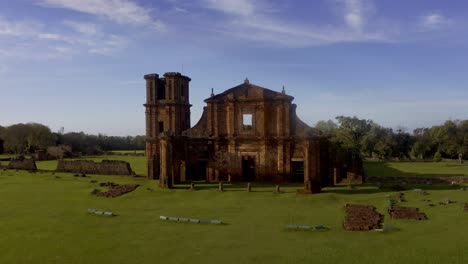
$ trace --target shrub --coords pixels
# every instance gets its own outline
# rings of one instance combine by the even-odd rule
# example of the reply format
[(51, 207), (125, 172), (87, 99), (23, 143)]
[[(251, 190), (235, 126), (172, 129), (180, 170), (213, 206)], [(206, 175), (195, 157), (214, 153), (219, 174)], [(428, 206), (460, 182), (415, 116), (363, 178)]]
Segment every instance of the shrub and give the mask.
[(442, 159), (441, 153), (440, 152), (436, 152), (434, 155), (433, 160), (435, 162), (440, 162)]

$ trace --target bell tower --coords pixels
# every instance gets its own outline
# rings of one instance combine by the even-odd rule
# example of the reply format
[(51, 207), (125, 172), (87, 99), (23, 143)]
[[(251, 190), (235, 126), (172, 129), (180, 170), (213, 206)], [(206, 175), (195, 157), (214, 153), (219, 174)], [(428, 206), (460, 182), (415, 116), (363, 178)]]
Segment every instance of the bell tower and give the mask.
[(158, 74), (148, 74), (144, 76), (146, 83), (146, 102), (144, 105), (146, 109), (146, 147), (148, 179), (159, 179), (161, 168), (160, 153), (161, 152), (159, 138), (164, 135), (171, 136), (181, 136), (182, 132), (190, 128), (190, 117), (189, 86), (190, 78), (177, 72), (168, 72), (163, 75), (161, 79)]

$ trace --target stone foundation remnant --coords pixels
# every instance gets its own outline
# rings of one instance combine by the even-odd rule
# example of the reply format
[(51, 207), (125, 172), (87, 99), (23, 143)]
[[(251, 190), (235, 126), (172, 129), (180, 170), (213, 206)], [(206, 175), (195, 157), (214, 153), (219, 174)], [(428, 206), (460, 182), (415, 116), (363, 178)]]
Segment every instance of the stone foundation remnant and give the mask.
[(92, 193), (99, 197), (113, 198), (134, 191), (140, 185), (136, 184), (129, 184), (121, 185), (110, 182), (106, 183), (101, 183), (100, 186), (103, 187), (108, 187), (109, 189), (108, 191), (102, 192), (98, 191)]
[(110, 160), (104, 160), (100, 163), (89, 160), (75, 160), (73, 161), (69, 160), (59, 160), (56, 171), (59, 172), (80, 173), (85, 174), (90, 174), (113, 175), (132, 175), (132, 171), (131, 167), (129, 163), (124, 161)]
[(34, 159), (26, 159), (23, 157), (19, 157), (21, 158), (13, 159), (11, 160), (8, 166), (8, 169), (24, 170), (35, 171), (37, 170), (37, 167)]
[(425, 213), (419, 212), (419, 208), (409, 207), (400, 207), (394, 206), (388, 210), (389, 213), (392, 219), (406, 219), (423, 220), (427, 220), (427, 217)]
[(367, 231), (375, 229), (382, 229), (383, 215), (379, 214), (374, 206), (365, 205), (347, 204), (345, 207), (345, 214), (346, 212), (344, 223), (344, 229), (348, 231)]

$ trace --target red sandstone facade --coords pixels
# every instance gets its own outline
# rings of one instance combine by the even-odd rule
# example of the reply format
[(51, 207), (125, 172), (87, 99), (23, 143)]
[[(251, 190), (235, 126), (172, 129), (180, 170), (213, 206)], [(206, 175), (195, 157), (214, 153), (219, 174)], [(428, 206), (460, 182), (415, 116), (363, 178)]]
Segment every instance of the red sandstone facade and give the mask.
[[(199, 180), (210, 181), (282, 182), (303, 182), (305, 192), (319, 192), (322, 187), (328, 186), (346, 176), (346, 164), (334, 157), (328, 140), (313, 134), (311, 128), (299, 119), (296, 114), (296, 105), (292, 103), (294, 98), (283, 91), (277, 92), (252, 84), (246, 79), (243, 83), (220, 94), (213, 94), (205, 100), (206, 104), (201, 118), (195, 126), (190, 129), (189, 77), (176, 73), (166, 73), (162, 79), (156, 74), (145, 75), (147, 95), (146, 110), (146, 151), (148, 162), (148, 178), (159, 179), (161, 187), (171, 188), (176, 183)], [(353, 171), (362, 176), (362, 168)]]

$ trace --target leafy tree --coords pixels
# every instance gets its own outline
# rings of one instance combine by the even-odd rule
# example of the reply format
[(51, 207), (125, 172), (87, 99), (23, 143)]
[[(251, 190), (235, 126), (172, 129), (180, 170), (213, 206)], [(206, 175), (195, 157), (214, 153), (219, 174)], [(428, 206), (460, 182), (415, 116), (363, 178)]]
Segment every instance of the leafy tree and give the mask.
[(439, 150), (447, 154), (449, 157), (453, 158), (455, 157), (459, 159), (460, 163), (463, 163), (463, 156), (468, 155), (468, 120), (461, 121), (459, 120), (451, 121), (453, 120), (448, 120), (441, 126), (437, 130), (437, 134), (439, 137)]
[(360, 119), (354, 116), (355, 117), (338, 116), (336, 118), (339, 124), (338, 130), (337, 128), (335, 135), (333, 140), (346, 150), (351, 151), (359, 155), (362, 148), (362, 141), (364, 137), (371, 129), (374, 123), (370, 120)]
[(394, 157), (398, 157), (399, 159), (410, 158), (410, 151), (413, 144), (413, 140), (410, 134), (406, 132), (406, 128), (399, 127), (394, 135), (395, 143), (396, 143), (393, 155)]
[(433, 157), (436, 151), (436, 146), (432, 140), (430, 135), (431, 129), (427, 128), (418, 128), (413, 130), (413, 139), (414, 141), (411, 150), (411, 155), (416, 158), (421, 159), (427, 159)]
[(31, 127), (26, 124), (17, 124), (7, 127), (4, 133), (4, 141), (5, 141), (4, 145), (5, 151), (12, 153), (19, 154), (24, 154), (28, 152), (28, 147), (27, 138), (31, 131)]
[(315, 129), (319, 131), (321, 135), (328, 137), (332, 137), (335, 135), (337, 128), (338, 130), (338, 125), (331, 120), (330, 119), (327, 121), (318, 121), (315, 126)]
[(31, 123), (27, 125), (31, 126), (30, 127), (30, 132), (27, 138), (28, 149), (32, 152), (39, 149), (46, 149), (47, 147), (55, 145), (55, 137), (53, 133), (51, 132), (50, 128), (44, 125), (36, 123)]
[(27, 124), (17, 124), (7, 127), (3, 133), (5, 151), (18, 154), (24, 154), (33, 152), (38, 149), (44, 149), (49, 146), (55, 145), (55, 138), (52, 133), (48, 127), (41, 124), (33, 123)]
[(395, 150), (397, 145), (393, 131), (391, 128), (381, 128), (381, 129), (378, 135), (377, 134), (378, 138), (379, 139), (375, 145), (374, 154), (380, 159), (382, 159), (394, 157)]
[(4, 139), (5, 128), (2, 126), (0, 126), (0, 154), (3, 154), (4, 152), (4, 142), (3, 137)]

